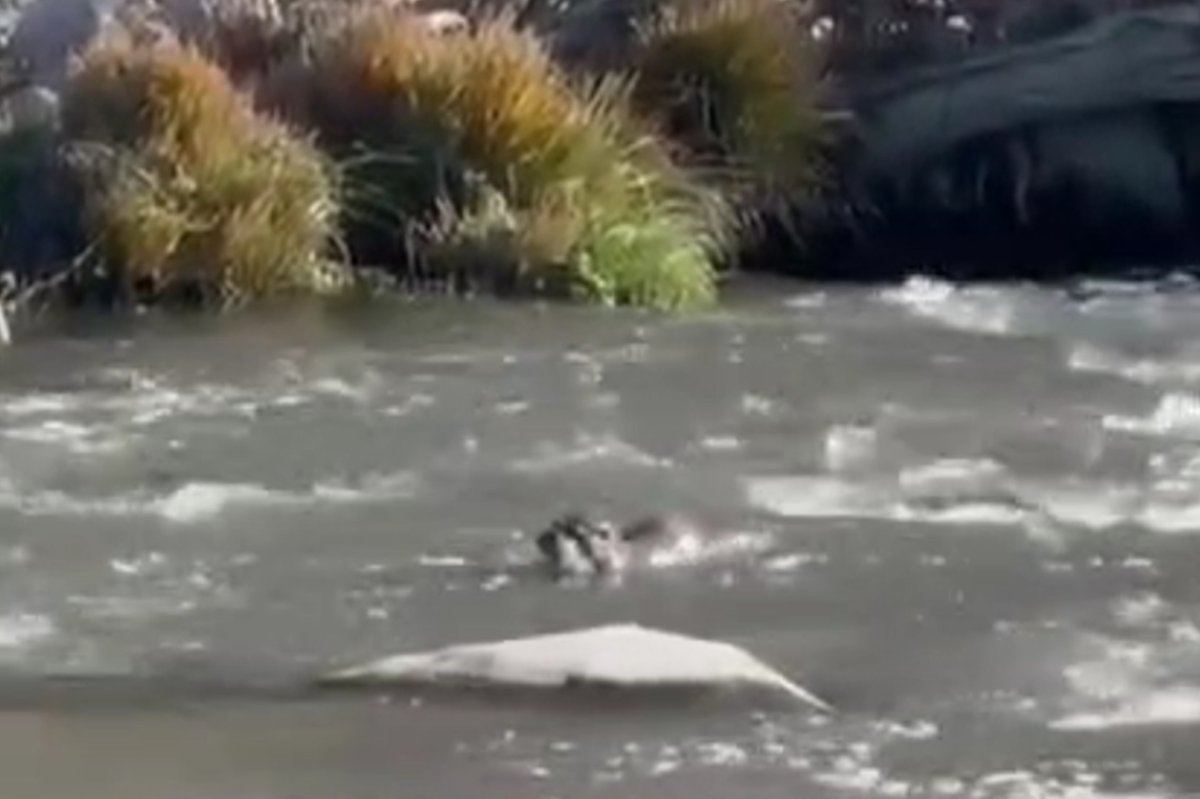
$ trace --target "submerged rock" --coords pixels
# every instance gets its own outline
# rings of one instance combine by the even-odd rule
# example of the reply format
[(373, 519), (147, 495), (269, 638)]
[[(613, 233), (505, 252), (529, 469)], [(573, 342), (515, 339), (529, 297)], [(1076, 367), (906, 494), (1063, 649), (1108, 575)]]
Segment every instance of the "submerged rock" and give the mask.
[(600, 686), (618, 688), (764, 688), (781, 693), (824, 711), (832, 710), (824, 701), (738, 647), (729, 644), (645, 628), (635, 624), (619, 624), (537, 636), (454, 646), (427, 652), (393, 656), (335, 672), (320, 679), (323, 685), (443, 685), (557, 690), (575, 686)]

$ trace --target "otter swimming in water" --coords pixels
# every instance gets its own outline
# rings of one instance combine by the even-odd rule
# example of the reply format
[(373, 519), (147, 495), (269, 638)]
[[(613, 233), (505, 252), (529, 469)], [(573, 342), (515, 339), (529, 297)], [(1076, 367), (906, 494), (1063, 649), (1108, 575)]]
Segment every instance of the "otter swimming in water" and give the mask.
[(608, 522), (592, 520), (582, 513), (572, 512), (558, 518), (536, 538), (536, 545), (548, 565), (560, 576), (602, 575), (622, 572), (635, 563), (649, 563), (656, 552), (667, 552), (697, 539), (697, 528), (682, 517), (650, 515), (619, 528)]

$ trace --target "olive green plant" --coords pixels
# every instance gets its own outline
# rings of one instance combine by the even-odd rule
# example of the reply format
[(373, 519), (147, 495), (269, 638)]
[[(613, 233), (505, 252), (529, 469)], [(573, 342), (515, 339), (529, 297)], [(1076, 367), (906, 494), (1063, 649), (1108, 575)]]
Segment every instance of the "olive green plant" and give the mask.
[(661, 139), (631, 111), (631, 82), (617, 78), (583, 81), (571, 77), (551, 59), (537, 36), (516, 27), (507, 13), (483, 17), (467, 32), (444, 35), (431, 31), (416, 14), (380, 11), (355, 16), (332, 30), (308, 63), (292, 72), (289, 91), (280, 92), (283, 108), (313, 127), (345, 168), (351, 245), (370, 258), (391, 257), (469, 275), (472, 282), (613, 303), (633, 303), (667, 309), (703, 306), (715, 297), (715, 268), (727, 244), (728, 211), (719, 195), (673, 161)]

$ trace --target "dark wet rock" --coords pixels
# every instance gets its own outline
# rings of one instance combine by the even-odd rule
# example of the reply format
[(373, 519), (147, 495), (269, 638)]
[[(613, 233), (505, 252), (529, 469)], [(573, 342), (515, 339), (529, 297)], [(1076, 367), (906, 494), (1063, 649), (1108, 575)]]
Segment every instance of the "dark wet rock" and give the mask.
[(806, 221), (808, 235), (804, 251), (757, 253), (757, 263), (803, 269), (815, 277), (888, 278), (918, 270), (960, 278), (1057, 277), (1084, 272), (1110, 272), (1159, 263), (1171, 267), (1194, 261), (1200, 251), (1195, 231), (1200, 220), (1200, 148), (1200, 9), (1190, 5), (1107, 16), (1056, 38), (994, 51), (955, 64), (912, 71), (856, 89), (849, 96), (856, 122), (839, 155), (843, 171), (829, 206)]
[(22, 7), (7, 43), (7, 57), (18, 65), (23, 77), (36, 85), (58, 88), (65, 81), (71, 59), (85, 50), (113, 20), (121, 0), (35, 0)]

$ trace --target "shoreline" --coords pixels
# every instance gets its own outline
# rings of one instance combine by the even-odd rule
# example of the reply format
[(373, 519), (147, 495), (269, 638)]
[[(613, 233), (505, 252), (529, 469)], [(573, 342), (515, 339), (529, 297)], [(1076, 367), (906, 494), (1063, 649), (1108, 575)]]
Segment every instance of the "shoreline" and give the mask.
[[(1146, 187), (1121, 186), (1073, 204), (1046, 175), (1070, 167), (1060, 181), (1106, 179), (1091, 162), (1055, 166), (1043, 132), (1004, 131), (990, 144), (969, 136), (934, 162), (885, 164), (878, 143), (904, 118), (902, 107), (950, 80), (995, 92), (987, 65), (1037, 70), (1061, 48), (1103, 48), (1112, 31), (1139, 30), (1169, 42), (1199, 14), (1175, 9), (1114, 16), (1061, 37), (968, 56), (957, 64), (917, 67), (908, 94), (855, 97), (828, 84), (824, 52), (776, 0), (702, 0), (682, 17), (656, 16), (639, 36), (604, 32), (633, 65), (626, 79), (611, 73), (594, 89), (583, 85), (595, 53), (558, 54), (591, 10), (563, 12), (558, 26), (525, 28), (507, 16), (466, 16), (450, 8), (385, 9), (381, 0), (358, 0), (354, 9), (323, 18), (235, 16), (222, 3), (204, 20), (119, 18), (89, 34), (53, 83), (34, 81), (12, 98), (10, 131), (0, 138), (0, 185), (7, 193), (0, 243), (9, 316), (39, 315), (43, 305), (137, 309), (149, 305), (226, 310), (294, 294), (346, 298), (456, 295), (642, 306), (671, 312), (710, 307), (751, 273), (830, 285), (895, 284), (920, 274), (956, 282), (1061, 283), (1091, 277), (1154, 279), (1189, 270), (1200, 250), (1189, 229), (1136, 204)], [(704, 87), (721, 120), (698, 123), (690, 100), (664, 89), (685, 78)], [(40, 0), (24, 9), (13, 36), (28, 43), (39, 11), (67, 0)], [(1137, 110), (1108, 123), (1120, 152)], [(769, 54), (734, 69), (728, 60), (737, 52)], [(1020, 179), (1023, 162), (1043, 170)]]

